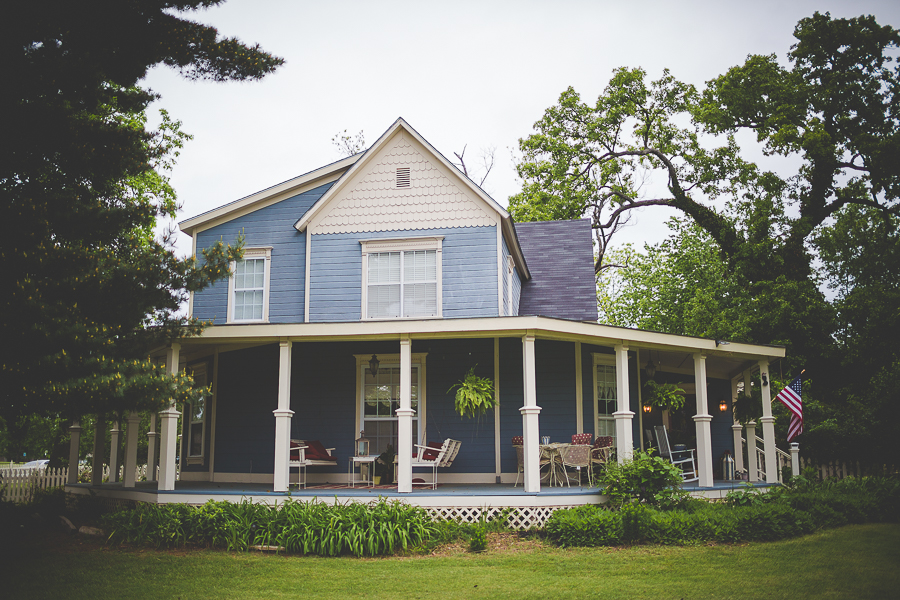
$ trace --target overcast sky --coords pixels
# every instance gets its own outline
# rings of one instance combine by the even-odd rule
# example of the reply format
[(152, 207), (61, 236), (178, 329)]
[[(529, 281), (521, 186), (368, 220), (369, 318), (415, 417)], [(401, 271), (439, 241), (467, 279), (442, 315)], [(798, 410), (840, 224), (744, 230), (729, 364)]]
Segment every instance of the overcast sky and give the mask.
[[(467, 145), (467, 164), (476, 161), (482, 147), (496, 146), (496, 164), (484, 187), (502, 206), (519, 187), (513, 166), (517, 142), (570, 85), (588, 101), (594, 101), (617, 66), (643, 67), (653, 79), (668, 67), (676, 78), (698, 86), (744, 60), (748, 54), (777, 54), (782, 62), (792, 42), (796, 21), (818, 10), (841, 18), (873, 13), (880, 24), (900, 27), (900, 1), (700, 1), (638, 2), (578, 1), (318, 2), (279, 0), (230, 0), (223, 6), (188, 16), (284, 58), (287, 64), (260, 82), (215, 84), (182, 80), (172, 69), (156, 68), (144, 83), (163, 97), (151, 107), (151, 123), (158, 108), (166, 108), (194, 138), (184, 149), (171, 179), (183, 206), (179, 219), (191, 217), (337, 160), (341, 156), (330, 142), (335, 133), (364, 131), (368, 143), (374, 142), (400, 115), (450, 160)], [(618, 241), (656, 241), (664, 234), (665, 209), (643, 211)], [(180, 251), (189, 252), (189, 238), (181, 233)]]

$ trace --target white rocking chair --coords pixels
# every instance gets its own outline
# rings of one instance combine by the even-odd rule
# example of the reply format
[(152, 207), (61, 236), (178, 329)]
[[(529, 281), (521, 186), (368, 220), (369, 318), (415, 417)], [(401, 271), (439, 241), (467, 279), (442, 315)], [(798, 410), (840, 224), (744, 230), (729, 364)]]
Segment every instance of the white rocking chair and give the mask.
[(672, 450), (670, 446), (665, 426), (655, 426), (654, 431), (660, 456), (668, 460), (675, 466), (679, 468), (684, 482), (696, 481), (699, 479), (695, 460), (694, 449), (678, 450)]

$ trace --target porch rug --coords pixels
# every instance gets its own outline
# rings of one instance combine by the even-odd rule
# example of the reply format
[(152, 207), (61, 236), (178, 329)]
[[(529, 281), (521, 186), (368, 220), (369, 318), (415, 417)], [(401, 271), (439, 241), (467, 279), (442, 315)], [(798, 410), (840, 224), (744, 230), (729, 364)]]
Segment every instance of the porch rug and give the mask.
[[(323, 484), (319, 485), (308, 485), (305, 490), (340, 490), (347, 489), (364, 490), (368, 489), (389, 490), (397, 491), (397, 485), (393, 484), (386, 484), (376, 485), (373, 487), (363, 484), (357, 484), (352, 488), (346, 484)], [(442, 487), (439, 483), (437, 487)]]

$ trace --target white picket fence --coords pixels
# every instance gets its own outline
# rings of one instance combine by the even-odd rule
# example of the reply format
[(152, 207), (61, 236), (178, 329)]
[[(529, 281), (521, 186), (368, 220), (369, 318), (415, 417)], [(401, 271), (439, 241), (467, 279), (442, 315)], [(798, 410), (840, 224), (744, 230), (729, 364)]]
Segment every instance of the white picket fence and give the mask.
[(66, 483), (68, 468), (54, 468), (32, 469), (10, 468), (0, 470), (0, 500), (19, 503), (28, 502), (32, 499), (35, 489), (46, 489), (60, 487)]
[(833, 462), (822, 464), (815, 464), (811, 461), (800, 457), (800, 463), (801, 471), (808, 467), (814, 467), (822, 480), (830, 478), (843, 479), (849, 477), (859, 477), (865, 474), (859, 463)]
[[(31, 501), (35, 489), (47, 489), (64, 486), (67, 480), (68, 469), (60, 467), (37, 469), (7, 468), (0, 469), (0, 500), (22, 503)], [(135, 475), (137, 481), (146, 481), (147, 465), (136, 466)], [(79, 470), (79, 481), (90, 481), (90, 466), (82, 466)], [(110, 470), (109, 465), (103, 465), (103, 481), (110, 481)], [(122, 481), (124, 476), (124, 467), (120, 465), (118, 481)]]

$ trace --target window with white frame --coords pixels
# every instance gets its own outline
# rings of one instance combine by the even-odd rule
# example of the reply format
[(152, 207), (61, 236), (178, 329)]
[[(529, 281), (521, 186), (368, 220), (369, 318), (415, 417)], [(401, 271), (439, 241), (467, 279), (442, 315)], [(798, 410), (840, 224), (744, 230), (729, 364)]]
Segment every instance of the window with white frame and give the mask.
[[(205, 450), (205, 426), (207, 410), (207, 397), (204, 393), (202, 397), (186, 405), (184, 413), (186, 422), (188, 464), (202, 464)], [(198, 365), (191, 369), (193, 378), (196, 386), (205, 388), (207, 384), (207, 376), (206, 365)]]
[(615, 420), (613, 415), (618, 409), (618, 397), (616, 376), (615, 355), (593, 353), (594, 406), (595, 424), (595, 437), (610, 436), (615, 440), (616, 436)]
[(430, 237), (399, 240), (380, 240), (362, 241), (363, 273), (363, 319), (419, 318), (441, 317), (441, 237)]
[(270, 248), (245, 249), (243, 258), (232, 263), (232, 276), (229, 282), (229, 293), (228, 322), (268, 322), (268, 303), (269, 279), (271, 252)]
[[(396, 453), (398, 446), (398, 419), (396, 412), (400, 405), (400, 368), (398, 355), (379, 355), (380, 363), (376, 374), (372, 374), (368, 365), (369, 355), (358, 355), (358, 371), (360, 395), (359, 404), (359, 414), (360, 428), (370, 443), (370, 454), (382, 454), (390, 444)], [(412, 424), (412, 444), (424, 443), (419, 439), (424, 419), (424, 355), (413, 355), (412, 369), (410, 374), (411, 384), (411, 407), (415, 412)]]

